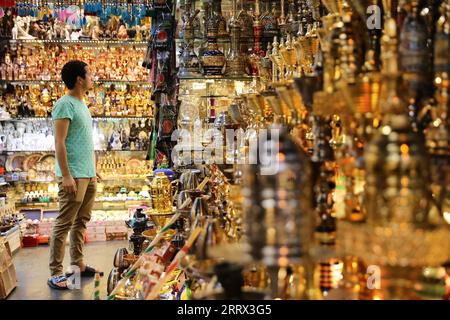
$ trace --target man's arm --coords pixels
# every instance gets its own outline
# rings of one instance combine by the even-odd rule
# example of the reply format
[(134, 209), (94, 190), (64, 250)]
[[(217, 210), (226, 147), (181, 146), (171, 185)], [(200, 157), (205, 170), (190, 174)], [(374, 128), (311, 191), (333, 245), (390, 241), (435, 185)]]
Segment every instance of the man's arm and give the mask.
[(55, 121), (55, 145), (56, 157), (62, 174), (63, 180), (62, 182), (64, 191), (69, 192), (76, 193), (77, 189), (76, 183), (71, 174), (68, 165), (67, 156), (67, 152), (65, 142), (67, 136), (70, 123), (70, 119), (59, 119)]

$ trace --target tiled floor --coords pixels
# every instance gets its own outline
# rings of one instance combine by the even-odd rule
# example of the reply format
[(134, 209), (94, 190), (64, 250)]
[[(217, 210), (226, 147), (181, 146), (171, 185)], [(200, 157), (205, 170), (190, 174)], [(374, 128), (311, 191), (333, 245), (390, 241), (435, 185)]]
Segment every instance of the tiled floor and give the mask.
[[(34, 248), (23, 248), (13, 255), (17, 276), (17, 287), (11, 294), (8, 299), (15, 300), (88, 300), (92, 299), (94, 288), (94, 279), (82, 279), (81, 284), (82, 290), (71, 290), (63, 291), (50, 289), (46, 283), (49, 276), (48, 264), (49, 252), (49, 247), (45, 245)], [(85, 245), (85, 252), (86, 262), (90, 265), (94, 266), (104, 272), (104, 276), (101, 281), (100, 286), (100, 298), (105, 300), (106, 294), (107, 278), (109, 273), (113, 266), (113, 258), (117, 249), (123, 247), (128, 247), (128, 241), (107, 241), (90, 243)], [(67, 268), (69, 262), (68, 251), (68, 247), (66, 247), (65, 263), (63, 267)]]

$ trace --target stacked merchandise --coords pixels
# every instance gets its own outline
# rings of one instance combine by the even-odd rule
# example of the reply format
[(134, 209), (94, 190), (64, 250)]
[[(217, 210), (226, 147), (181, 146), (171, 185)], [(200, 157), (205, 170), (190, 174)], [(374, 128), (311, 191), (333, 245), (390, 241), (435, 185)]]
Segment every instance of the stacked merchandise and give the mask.
[(124, 220), (116, 221), (118, 220), (114, 221), (109, 221), (105, 222), (105, 228), (106, 236), (107, 240), (126, 240), (128, 236), (128, 229), (126, 225)]
[[(10, 184), (10, 202), (15, 203), (18, 211), (29, 215), (23, 226), (23, 246), (32, 246), (48, 242), (55, 216), (50, 217), (47, 213), (57, 213), (57, 201), (58, 185), (55, 175), (54, 139), (51, 115), (53, 105), (65, 92), (65, 87), (60, 78), (61, 67), (69, 60), (78, 59), (88, 63), (95, 80), (93, 90), (86, 95), (85, 99), (94, 121), (93, 131), (98, 171), (105, 180), (98, 185), (98, 193), (94, 210), (102, 212), (99, 219), (88, 228), (86, 241), (102, 241), (126, 238), (128, 230), (125, 224), (129, 207), (148, 204), (150, 196), (145, 182), (154, 164), (146, 159), (155, 125), (154, 120), (154, 84), (149, 82), (150, 72), (145, 63), (145, 53), (152, 30), (156, 27), (152, 24), (153, 6), (152, 1), (137, 0), (127, 4), (116, 1), (77, 2), (15, 1), (0, 9), (0, 36), (4, 41), (0, 47), (0, 180)], [(83, 10), (73, 10), (79, 5)]]
[(46, 237), (48, 240), (51, 235), (53, 230), (54, 222), (54, 218), (44, 218), (39, 222), (39, 226), (38, 231), (40, 235)]
[(88, 242), (105, 241), (107, 240), (106, 233), (106, 228), (105, 226), (106, 222), (101, 220), (96, 220), (92, 221), (92, 219), (87, 225), (86, 237), (86, 241)]
[(13, 203), (5, 203), (5, 198), (1, 198), (3, 203), (0, 208), (0, 238), (9, 243), (9, 247), (12, 252), (16, 252), (20, 247), (20, 238), (19, 217), (15, 213), (15, 207)]
[(10, 248), (7, 241), (6, 243), (1, 237), (0, 240), (0, 299), (6, 299), (11, 292), (13, 291), (17, 284), (15, 268), (12, 259)]
[(25, 222), (21, 225), (22, 243), (22, 247), (35, 247), (42, 243), (48, 243), (49, 237), (50, 236), (46, 233), (51, 231), (51, 224), (44, 225), (42, 230), (45, 234), (40, 234), (40, 230), (39, 226), (42, 219), (42, 209), (32, 210), (21, 211), (25, 218)]

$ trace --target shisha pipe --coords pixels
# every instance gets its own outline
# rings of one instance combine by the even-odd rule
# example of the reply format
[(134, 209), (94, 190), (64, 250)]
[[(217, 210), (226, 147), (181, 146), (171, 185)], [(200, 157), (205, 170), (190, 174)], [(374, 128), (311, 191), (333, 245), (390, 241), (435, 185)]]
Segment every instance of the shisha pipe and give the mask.
[(227, 68), (226, 73), (232, 76), (242, 76), (245, 70), (244, 61), (243, 57), (240, 51), (240, 38), (242, 29), (239, 23), (237, 15), (237, 0), (233, 0), (232, 4), (233, 4), (232, 16), (229, 24), (230, 28), (231, 42), (231, 47), (230, 52), (227, 59)]
[[(193, 22), (197, 16), (200, 12), (199, 8), (192, 13), (191, 7), (192, 8), (191, 0), (184, 0), (186, 1), (185, 6), (185, 16), (183, 16), (183, 21), (186, 25), (187, 26), (192, 26), (193, 28)], [(187, 38), (190, 40), (191, 40), (191, 38)]]
[(298, 17), (295, 13), (295, 5), (294, 0), (289, 0), (288, 9), (287, 21), (288, 25), (288, 33), (292, 35), (296, 34), (298, 32), (299, 26), (302, 22), (296, 18)]
[(285, 12), (285, 0), (281, 0), (281, 14), (279, 18), (279, 22), (278, 22), (281, 33), (284, 34), (287, 32), (287, 22)]
[[(107, 300), (113, 300), (118, 290), (126, 284), (126, 281), (132, 277), (145, 260), (143, 254), (138, 260), (137, 260), (120, 281), (113, 290), (107, 298)], [(163, 227), (143, 253), (146, 254), (150, 253), (153, 250), (163, 237), (163, 236), (170, 228), (176, 221), (181, 215), (180, 211), (173, 216), (167, 224)], [(187, 199), (186, 202), (189, 200), (191, 199)], [(186, 206), (190, 204), (187, 203)]]
[[(200, 68), (192, 67), (193, 63), (192, 62), (193, 60), (198, 61), (198, 58), (195, 53), (193, 47), (193, 43), (195, 36), (195, 32), (194, 21), (198, 15), (200, 11), (198, 9), (194, 12), (191, 11), (191, 0), (186, 0), (185, 7), (185, 11), (182, 18), (184, 24), (183, 27), (183, 44), (180, 65), (179, 75), (187, 75), (199, 73)], [(199, 65), (197, 63), (193, 65)]]
[(253, 51), (257, 56), (264, 57), (265, 53), (263, 49), (262, 48), (262, 36), (263, 28), (261, 20), (260, 2), (259, 1), (261, 0), (255, 0), (255, 6), (254, 21), (253, 25), (254, 33), (254, 47)]

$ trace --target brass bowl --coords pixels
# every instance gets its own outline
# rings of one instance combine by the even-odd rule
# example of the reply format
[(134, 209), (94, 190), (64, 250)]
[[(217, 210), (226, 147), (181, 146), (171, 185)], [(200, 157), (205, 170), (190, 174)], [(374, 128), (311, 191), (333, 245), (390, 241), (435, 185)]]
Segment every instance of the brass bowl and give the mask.
[(175, 212), (173, 209), (172, 212), (165, 213), (159, 212), (155, 212), (151, 211), (147, 212), (147, 214), (155, 224), (158, 229), (163, 228), (170, 220), (175, 213)]
[[(145, 231), (142, 234), (145, 238), (151, 241), (156, 237), (157, 231), (156, 229), (149, 229)], [(177, 231), (173, 229), (168, 229), (163, 235), (163, 240), (168, 241), (170, 241), (177, 233)]]

